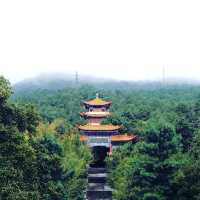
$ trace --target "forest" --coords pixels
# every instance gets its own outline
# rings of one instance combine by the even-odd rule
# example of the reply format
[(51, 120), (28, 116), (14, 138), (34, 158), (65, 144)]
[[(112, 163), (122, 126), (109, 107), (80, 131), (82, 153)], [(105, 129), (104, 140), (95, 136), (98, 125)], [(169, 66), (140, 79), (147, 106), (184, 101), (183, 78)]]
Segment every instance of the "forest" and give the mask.
[(112, 100), (111, 116), (103, 122), (123, 125), (122, 134), (136, 134), (138, 139), (136, 143), (129, 143), (113, 151), (112, 155), (107, 157), (106, 162), (109, 172), (109, 182), (114, 190), (113, 199), (122, 200), (200, 200), (200, 86), (187, 84), (173, 84), (126, 82), (119, 83), (115, 82), (101, 83), (71, 83), (61, 87), (48, 88), (25, 86), (12, 89), (8, 79), (0, 76), (0, 199), (11, 200), (39, 199), (50, 200), (79, 200), (84, 199), (85, 180), (87, 166), (92, 160), (92, 156), (88, 148), (79, 142), (79, 136), (76, 126), (85, 122), (78, 117), (83, 108), (80, 105), (81, 101), (90, 99), (95, 97), (97, 91), (103, 99)]

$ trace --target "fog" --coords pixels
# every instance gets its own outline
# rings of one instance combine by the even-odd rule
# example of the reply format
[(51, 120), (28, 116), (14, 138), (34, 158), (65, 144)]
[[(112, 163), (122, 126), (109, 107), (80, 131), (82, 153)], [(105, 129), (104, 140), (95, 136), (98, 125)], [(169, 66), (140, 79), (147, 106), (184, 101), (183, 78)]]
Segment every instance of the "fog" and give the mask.
[(54, 74), (60, 73), (64, 74), (67, 73), (74, 74), (76, 70), (80, 74), (86, 74), (98, 77), (110, 78), (120, 80), (178, 80), (200, 81), (200, 29), (199, 25), (200, 13), (200, 5), (199, 1), (173, 0), (142, 0), (138, 1), (130, 0), (103, 0), (99, 1), (93, 0), (56, 1), (48, 0), (37, 0), (33, 1), (21, 0), (9, 0), (5, 1), (0, 1), (0, 73), (14, 83), (21, 80), (46, 73)]

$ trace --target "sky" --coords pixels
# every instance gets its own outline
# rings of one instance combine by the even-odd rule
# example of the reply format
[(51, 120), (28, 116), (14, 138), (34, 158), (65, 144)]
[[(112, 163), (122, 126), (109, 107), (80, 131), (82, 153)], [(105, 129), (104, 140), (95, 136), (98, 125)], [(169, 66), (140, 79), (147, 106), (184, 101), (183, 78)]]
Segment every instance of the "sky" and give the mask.
[(165, 74), (166, 78), (184, 78), (196, 80), (200, 80), (200, 0), (103, 0), (12, 0), (0, 0), (0, 74), (3, 75), (13, 83), (26, 78), (33, 77), (45, 72), (52, 73), (58, 72), (63, 73), (79, 71), (81, 73), (122, 80), (161, 80), (163, 76), (163, 69), (165, 69)]

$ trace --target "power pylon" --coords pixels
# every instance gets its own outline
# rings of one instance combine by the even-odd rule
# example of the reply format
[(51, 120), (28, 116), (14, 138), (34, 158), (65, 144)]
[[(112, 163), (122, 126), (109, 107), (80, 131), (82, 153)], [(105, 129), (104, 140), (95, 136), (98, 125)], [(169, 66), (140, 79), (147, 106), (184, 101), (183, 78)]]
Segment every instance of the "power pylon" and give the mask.
[(78, 84), (79, 82), (79, 78), (78, 71), (76, 71), (75, 74), (75, 83)]
[(165, 66), (163, 66), (162, 73), (162, 82), (164, 86), (166, 82), (166, 70)]

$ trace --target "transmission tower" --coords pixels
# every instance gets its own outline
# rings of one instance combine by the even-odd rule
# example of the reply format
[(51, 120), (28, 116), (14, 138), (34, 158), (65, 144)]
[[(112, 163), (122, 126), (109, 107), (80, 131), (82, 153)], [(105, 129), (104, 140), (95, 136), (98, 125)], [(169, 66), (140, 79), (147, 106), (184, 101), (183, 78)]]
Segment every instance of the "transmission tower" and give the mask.
[(165, 66), (163, 66), (162, 73), (162, 80), (164, 86), (166, 82), (166, 70)]
[(79, 78), (78, 71), (76, 71), (75, 74), (75, 83), (78, 84), (79, 82)]

